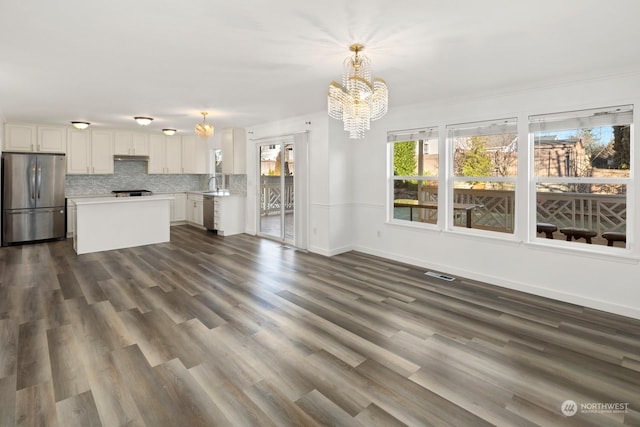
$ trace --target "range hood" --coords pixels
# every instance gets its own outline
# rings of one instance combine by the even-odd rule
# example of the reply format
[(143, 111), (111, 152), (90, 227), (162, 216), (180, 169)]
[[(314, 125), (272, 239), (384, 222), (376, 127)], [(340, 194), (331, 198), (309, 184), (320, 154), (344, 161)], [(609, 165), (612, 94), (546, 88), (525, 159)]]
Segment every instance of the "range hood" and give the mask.
[(149, 156), (141, 155), (125, 155), (117, 154), (119, 155), (114, 155), (114, 160), (117, 161), (149, 161)]

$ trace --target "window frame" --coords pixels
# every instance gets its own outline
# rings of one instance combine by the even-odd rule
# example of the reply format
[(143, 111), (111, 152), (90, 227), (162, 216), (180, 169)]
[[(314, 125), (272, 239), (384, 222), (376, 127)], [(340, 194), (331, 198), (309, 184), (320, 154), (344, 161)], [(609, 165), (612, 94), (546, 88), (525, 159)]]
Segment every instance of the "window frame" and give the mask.
[[(452, 232), (478, 235), (507, 240), (517, 239), (517, 226), (518, 219), (517, 202), (519, 194), (518, 176), (520, 172), (520, 147), (517, 141), (519, 137), (519, 118), (515, 116), (496, 119), (449, 124), (445, 126), (445, 133), (447, 164), (447, 182), (446, 189), (447, 193), (446, 216), (446, 230)], [(463, 227), (455, 224), (455, 185), (460, 182), (476, 182), (509, 183), (513, 188), (512, 209), (511, 230), (506, 232), (487, 229)], [(477, 136), (486, 136), (512, 133), (516, 141), (515, 160), (516, 174), (507, 176), (463, 176), (455, 174), (455, 135), (451, 135), (457, 131), (461, 133), (469, 133), (468, 137)], [(502, 129), (502, 132), (490, 131), (491, 128), (498, 130)], [(474, 128), (477, 132), (471, 132)]]
[[(387, 222), (392, 224), (438, 230), (442, 228), (440, 223), (442, 204), (440, 195), (438, 197), (435, 223), (418, 221), (407, 220), (399, 218), (395, 218), (394, 212), (395, 206), (395, 181), (407, 181), (414, 180), (418, 181), (418, 186), (422, 182), (427, 182), (431, 181), (435, 182), (438, 189), (438, 194), (440, 194), (442, 175), (441, 173), (442, 167), (441, 145), (440, 130), (438, 126), (428, 126), (419, 128), (402, 130), (390, 131), (387, 133), (388, 173)], [(396, 143), (408, 142), (414, 141), (418, 144), (428, 141), (436, 141), (438, 149), (438, 174), (434, 176), (432, 175), (395, 175), (394, 166), (394, 148)]]
[[(623, 104), (611, 107), (599, 107), (540, 114), (532, 114), (528, 116), (527, 131), (528, 140), (529, 172), (528, 176), (529, 188), (528, 206), (530, 219), (527, 242), (536, 245), (564, 248), (575, 251), (610, 254), (614, 251), (628, 255), (632, 254), (634, 230), (634, 220), (635, 216), (633, 202), (635, 169), (633, 165), (634, 153), (634, 130), (635, 104)], [(626, 189), (624, 194), (626, 207), (625, 224), (627, 240), (624, 248), (615, 246), (611, 247), (600, 244), (576, 244), (577, 242), (558, 239), (546, 239), (544, 235), (538, 234), (536, 229), (538, 214), (538, 188), (539, 184), (567, 184), (625, 185)], [(556, 177), (542, 176), (537, 176), (535, 155), (536, 145), (535, 136), (537, 132), (551, 131), (566, 132), (577, 130), (616, 126), (621, 124), (630, 126), (630, 161), (629, 176), (625, 178), (571, 176)], [(599, 117), (595, 114), (625, 108), (630, 109), (628, 118), (625, 123), (612, 121), (608, 122), (604, 115)], [(577, 125), (566, 128), (556, 125), (546, 127), (540, 124), (546, 117), (552, 119), (557, 118), (557, 122), (574, 123)], [(595, 119), (591, 121), (579, 118), (588, 112), (594, 114)], [(583, 239), (578, 243), (585, 243)]]

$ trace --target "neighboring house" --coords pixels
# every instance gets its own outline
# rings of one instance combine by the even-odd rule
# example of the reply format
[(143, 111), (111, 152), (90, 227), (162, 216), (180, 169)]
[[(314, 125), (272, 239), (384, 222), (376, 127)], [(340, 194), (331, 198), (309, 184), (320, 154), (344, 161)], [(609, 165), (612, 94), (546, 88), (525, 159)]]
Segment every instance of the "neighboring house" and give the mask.
[(590, 162), (581, 139), (576, 138), (558, 139), (555, 137), (542, 137), (536, 138), (535, 145), (534, 165), (536, 176), (543, 177), (569, 177), (586, 176), (590, 168)]

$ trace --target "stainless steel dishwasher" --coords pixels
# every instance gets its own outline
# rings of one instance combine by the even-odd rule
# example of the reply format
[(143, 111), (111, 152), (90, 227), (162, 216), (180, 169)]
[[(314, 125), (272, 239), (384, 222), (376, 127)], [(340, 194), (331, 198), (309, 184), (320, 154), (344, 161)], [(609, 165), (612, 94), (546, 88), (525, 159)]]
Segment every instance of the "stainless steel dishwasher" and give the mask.
[(214, 230), (215, 228), (214, 218), (215, 204), (215, 200), (214, 196), (210, 195), (203, 195), (203, 221), (204, 227), (208, 230)]

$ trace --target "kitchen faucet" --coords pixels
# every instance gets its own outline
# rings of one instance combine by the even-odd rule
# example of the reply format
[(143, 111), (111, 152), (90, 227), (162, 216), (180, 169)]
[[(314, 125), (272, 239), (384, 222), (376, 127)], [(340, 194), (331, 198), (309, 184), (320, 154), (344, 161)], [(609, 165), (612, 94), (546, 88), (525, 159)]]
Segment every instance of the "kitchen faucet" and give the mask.
[(218, 190), (218, 188), (216, 175), (213, 175), (209, 178), (208, 183), (208, 187), (211, 188), (210, 183), (211, 185), (211, 180), (214, 180), (214, 188), (217, 192)]

